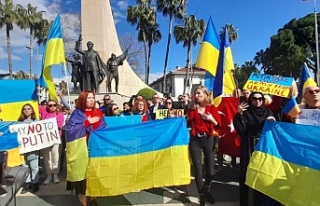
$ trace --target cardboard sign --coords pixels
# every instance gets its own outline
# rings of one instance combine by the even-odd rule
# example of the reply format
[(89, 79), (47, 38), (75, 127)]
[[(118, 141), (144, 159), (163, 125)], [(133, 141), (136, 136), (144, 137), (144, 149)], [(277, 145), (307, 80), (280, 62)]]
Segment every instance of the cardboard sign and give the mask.
[(20, 144), (20, 153), (23, 154), (29, 152), (38, 150), (49, 147), (55, 144), (60, 144), (61, 142), (60, 136), (56, 120), (55, 118), (51, 118), (53, 119), (49, 119), (38, 121), (33, 122), (29, 124), (24, 123), (11, 125), (9, 127), (9, 131), (12, 132), (17, 132), (18, 134), (18, 140)]
[(294, 80), (292, 77), (288, 77), (276, 76), (264, 74), (258, 74), (252, 73), (247, 81), (244, 86), (244, 89), (247, 89), (252, 91), (263, 92), (261, 93), (267, 94), (274, 95), (282, 97), (288, 97), (290, 92), (290, 89), (292, 85)]
[(302, 109), (300, 114), (296, 121), (297, 124), (311, 125), (320, 126), (320, 109)]
[[(168, 109), (158, 109), (156, 112), (156, 119), (162, 119), (167, 118), (168, 114)], [(176, 109), (177, 115), (177, 117), (184, 116), (184, 110), (182, 109)]]

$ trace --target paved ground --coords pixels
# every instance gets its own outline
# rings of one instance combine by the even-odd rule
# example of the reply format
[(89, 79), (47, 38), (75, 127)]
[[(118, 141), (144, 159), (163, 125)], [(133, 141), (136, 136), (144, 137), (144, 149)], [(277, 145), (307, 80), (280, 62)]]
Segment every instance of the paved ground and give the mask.
[[(145, 205), (170, 205), (174, 206), (183, 205), (190, 206), (199, 204), (195, 183), (194, 181), (189, 185), (184, 187), (170, 188), (156, 188), (119, 196), (99, 198), (97, 200), (99, 206), (114, 205), (136, 205), (140, 206)], [(72, 195), (69, 191), (65, 191), (66, 182), (62, 180), (59, 184), (41, 185), (40, 191), (34, 194), (28, 193), (23, 195), (19, 194), (17, 196), (17, 206), (79, 206), (77, 197)], [(222, 171), (215, 175), (214, 181), (215, 180), (212, 192), (216, 201), (215, 206), (239, 206), (239, 199), (238, 184), (237, 180), (239, 173), (237, 168), (224, 167)], [(61, 175), (63, 180), (65, 175), (62, 173)], [(45, 178), (41, 178), (42, 182)], [(14, 205), (12, 202), (10, 206)]]

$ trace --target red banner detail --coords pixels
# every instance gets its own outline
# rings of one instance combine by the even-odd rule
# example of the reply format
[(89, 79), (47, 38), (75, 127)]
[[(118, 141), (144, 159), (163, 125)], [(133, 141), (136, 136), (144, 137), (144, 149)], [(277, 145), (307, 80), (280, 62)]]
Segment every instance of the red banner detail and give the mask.
[(219, 141), (219, 153), (226, 154), (233, 156), (240, 156), (240, 138), (239, 136), (234, 129), (232, 119), (233, 121), (233, 118), (237, 112), (238, 107), (239, 103), (239, 99), (236, 97), (224, 97), (223, 96), (222, 101), (218, 107), (218, 112), (220, 115), (221, 120), (220, 137), (221, 137)]

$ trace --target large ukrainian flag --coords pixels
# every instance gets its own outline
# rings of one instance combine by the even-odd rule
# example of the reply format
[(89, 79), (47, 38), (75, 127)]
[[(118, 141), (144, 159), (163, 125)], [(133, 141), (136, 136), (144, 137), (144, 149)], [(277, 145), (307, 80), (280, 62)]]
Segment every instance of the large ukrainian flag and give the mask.
[(303, 93), (306, 88), (312, 86), (317, 86), (317, 84), (313, 79), (309, 70), (305, 62), (303, 66), (302, 66), (300, 79), (299, 83), (298, 94), (298, 99), (301, 99), (303, 97)]
[(210, 17), (207, 24), (203, 39), (198, 56), (195, 66), (202, 69), (206, 70), (205, 79), (205, 86), (211, 91), (212, 91), (216, 74), (216, 71), (218, 62), (220, 46), (220, 42), (218, 34), (211, 17)]
[(139, 190), (157, 187), (190, 184), (190, 165), (188, 155), (189, 132), (186, 127), (186, 120), (183, 118), (174, 118), (170, 119), (161, 120), (129, 125), (125, 127), (118, 127), (108, 128), (91, 133), (89, 141), (89, 165), (87, 173), (87, 190), (86, 195), (95, 197), (104, 196), (111, 196), (123, 194), (134, 191)]
[(246, 178), (246, 184), (255, 189), (277, 200), (283, 204), (292, 206), (319, 205), (320, 201), (320, 146), (319, 141), (320, 127), (316, 126), (300, 125), (291, 123), (273, 122), (266, 122), (258, 143), (248, 166)]
[(62, 32), (60, 20), (60, 16), (58, 15), (55, 19), (49, 31), (49, 32), (45, 49), (43, 57), (43, 68), (42, 73), (39, 80), (39, 85), (48, 89), (49, 97), (49, 98), (53, 100), (58, 101), (58, 100), (54, 83), (52, 78), (51, 71), (50, 67), (54, 65), (65, 64), (65, 53), (62, 35)]

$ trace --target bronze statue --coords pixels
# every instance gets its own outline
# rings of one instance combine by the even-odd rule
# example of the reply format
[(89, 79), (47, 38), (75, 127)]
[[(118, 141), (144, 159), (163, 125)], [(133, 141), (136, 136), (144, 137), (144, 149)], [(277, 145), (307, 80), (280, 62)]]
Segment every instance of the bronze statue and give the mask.
[(125, 59), (127, 55), (128, 51), (128, 48), (123, 54), (117, 57), (116, 56), (113, 52), (107, 62), (107, 92), (112, 92), (111, 85), (112, 80), (114, 77), (115, 81), (115, 89), (117, 93), (118, 91), (119, 76), (118, 71), (118, 66), (123, 64), (123, 62)]
[(74, 93), (77, 93), (78, 91), (78, 83), (79, 81), (79, 86), (81, 91), (83, 90), (82, 81), (82, 74), (81, 76), (82, 69), (81, 56), (78, 54), (74, 54), (73, 56), (74, 60), (71, 60), (67, 58), (66, 59), (67, 62), (71, 63), (72, 67), (71, 78), (71, 82), (72, 82), (74, 86), (73, 89)]
[(93, 43), (90, 41), (87, 42), (87, 50), (81, 50), (81, 45), (82, 37), (80, 34), (79, 38), (76, 43), (75, 50), (79, 53), (83, 55), (82, 58), (83, 62), (82, 71), (82, 76), (83, 90), (91, 90), (97, 93), (99, 93), (99, 86), (105, 77), (106, 75), (106, 66), (101, 59), (97, 51), (93, 50)]

